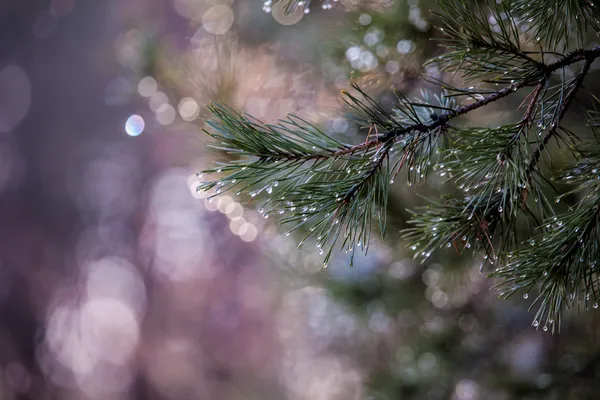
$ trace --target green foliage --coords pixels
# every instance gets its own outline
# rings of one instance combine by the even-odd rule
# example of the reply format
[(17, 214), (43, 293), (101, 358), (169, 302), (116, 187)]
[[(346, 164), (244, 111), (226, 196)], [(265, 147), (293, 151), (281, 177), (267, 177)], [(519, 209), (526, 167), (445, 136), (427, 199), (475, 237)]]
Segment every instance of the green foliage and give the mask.
[[(559, 328), (562, 309), (595, 304), (598, 299), (596, 260), (600, 260), (600, 227), (598, 223), (600, 145), (595, 136), (570, 131), (563, 118), (581, 96), (592, 65), (600, 55), (600, 47), (584, 49), (585, 35), (590, 28), (594, 29), (600, 10), (588, 0), (490, 3), (483, 5), (466, 0), (440, 0), (444, 37), (440, 42), (448, 51), (428, 62), (450, 73), (459, 73), (465, 81), (458, 85), (431, 78), (425, 78), (438, 89), (424, 92), (415, 100), (396, 92), (397, 104), (390, 110), (355, 86), (352, 93), (345, 93), (345, 101), (354, 108), (367, 135), (365, 142), (353, 144), (342, 143), (295, 115), (274, 125), (264, 124), (221, 105), (212, 105), (214, 117), (207, 131), (214, 139), (213, 147), (230, 155), (231, 161), (209, 171), (212, 180), (201, 185), (199, 190), (213, 190), (212, 197), (228, 189), (264, 200), (260, 210), (265, 216), (276, 215), (293, 231), (301, 227), (308, 229), (300, 244), (313, 241), (324, 254), (325, 266), (336, 246), (351, 254), (351, 264), (357, 250), (367, 251), (374, 224), (385, 233), (387, 200), (391, 185), (403, 169), (409, 184), (425, 182), (433, 170), (455, 187), (454, 192), (412, 212), (412, 226), (404, 234), (416, 257), (428, 258), (436, 248), (452, 248), (457, 252), (484, 253), (483, 269), (493, 264), (491, 275), (501, 278), (501, 294), (507, 297), (519, 291), (539, 291), (534, 326), (549, 326), (553, 331)], [(526, 92), (520, 122), (490, 121), (489, 126), (473, 127), (455, 122), (458, 118), (517, 93)], [(578, 202), (561, 215), (552, 198), (554, 169), (549, 159), (549, 146), (554, 142), (566, 147), (578, 163), (562, 180), (573, 188), (570, 196)], [(566, 55), (560, 53), (569, 41), (564, 29), (573, 30), (578, 38), (578, 47)], [(592, 131), (598, 126), (597, 111), (588, 111)], [(555, 9), (560, 17), (550, 22), (547, 8)]]
[(554, 50), (558, 49), (565, 50), (574, 45), (578, 47), (585, 45), (586, 37), (589, 32), (598, 32), (600, 27), (598, 19), (600, 12), (600, 7), (592, 0), (535, 1), (519, 0), (508, 1), (508, 8), (527, 26), (526, 30), (532, 34), (538, 41), (543, 41), (547, 47)]
[[(385, 232), (385, 212), (389, 188), (395, 176), (405, 164), (410, 165), (412, 179), (417, 181), (423, 178), (435, 150), (437, 140), (425, 124), (429, 120), (432, 125), (438, 124), (437, 132), (442, 133), (441, 124), (430, 120), (436, 111), (448, 109), (455, 101), (436, 96), (433, 104), (429, 101), (413, 101), (400, 97), (393, 114), (386, 111), (367, 95), (361, 92), (359, 97), (346, 93), (348, 103), (363, 113), (362, 123), (373, 128), (372, 137), (363, 143), (352, 145), (339, 142), (301, 118), (293, 116), (275, 125), (261, 123), (248, 116), (239, 114), (226, 106), (217, 104), (209, 106), (217, 120), (208, 122), (212, 129), (206, 132), (216, 140), (210, 147), (228, 153), (238, 159), (204, 173), (224, 173), (228, 176), (199, 185), (198, 190), (216, 189), (214, 196), (231, 189), (237, 193), (248, 192), (251, 197), (267, 194), (259, 210), (264, 216), (281, 215), (281, 222), (290, 226), (290, 232), (302, 227), (309, 227), (309, 232), (299, 244), (314, 240), (321, 253), (325, 252), (324, 264), (328, 263), (333, 247), (338, 244), (351, 255), (351, 264), (358, 247), (367, 253), (373, 221), (377, 221), (381, 234)], [(421, 131), (404, 135), (403, 140), (397, 140), (396, 133), (402, 131), (406, 120), (422, 126)]]
[(526, 245), (509, 255), (515, 260), (497, 269), (493, 275), (504, 279), (502, 296), (507, 297), (522, 289), (526, 291), (536, 288), (541, 292), (533, 304), (540, 303), (534, 322), (535, 327), (542, 323), (546, 331), (549, 325), (554, 332), (560, 325), (562, 307), (587, 309), (591, 305), (597, 309), (600, 298), (598, 275), (598, 260), (600, 241), (600, 142), (592, 141), (579, 150), (582, 157), (576, 166), (560, 178), (574, 188), (572, 192), (568, 192), (557, 198), (558, 203), (562, 196), (578, 192), (580, 200), (565, 213), (547, 218), (538, 228), (538, 233), (529, 240)]
[(440, 28), (445, 36), (441, 43), (450, 51), (430, 61), (440, 65), (447, 71), (458, 72), (464, 77), (467, 82), (477, 80), (502, 84), (512, 83), (518, 80), (536, 80), (542, 70), (538, 61), (533, 58), (538, 52), (533, 52), (523, 49), (524, 39), (516, 20), (511, 13), (509, 7), (503, 3), (484, 8), (481, 4), (468, 1), (443, 0), (439, 2), (442, 10), (440, 16), (444, 27)]

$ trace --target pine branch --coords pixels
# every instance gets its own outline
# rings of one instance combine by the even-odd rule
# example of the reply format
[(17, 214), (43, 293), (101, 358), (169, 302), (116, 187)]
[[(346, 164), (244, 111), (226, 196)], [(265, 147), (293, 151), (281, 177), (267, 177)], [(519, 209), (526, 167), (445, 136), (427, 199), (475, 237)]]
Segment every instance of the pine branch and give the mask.
[[(485, 106), (509, 95), (523, 87), (532, 86), (534, 81), (536, 86), (548, 79), (549, 75), (558, 70), (574, 64), (583, 60), (590, 63), (600, 56), (600, 45), (590, 50), (579, 50), (571, 53), (560, 60), (548, 65), (541, 64), (536, 77), (514, 83), (483, 98), (470, 104), (456, 108), (441, 115), (433, 122), (427, 125), (416, 123), (412, 125), (401, 127), (384, 133), (383, 140), (393, 137), (397, 137), (413, 131), (426, 132), (444, 125), (452, 119)], [(587, 72), (581, 78), (582, 82)], [(564, 108), (565, 113), (568, 108), (568, 106)]]
[(536, 74), (541, 64), (531, 56), (536, 54), (522, 49), (520, 30), (511, 14), (510, 7), (504, 4), (482, 5), (478, 2), (474, 2), (466, 0), (440, 0), (442, 11), (439, 15), (444, 24), (442, 30), (446, 37), (441, 40), (442, 46), (452, 50), (428, 62), (439, 64), (447, 71), (458, 72), (468, 81), (482, 79), (488, 82), (506, 84), (522, 79), (527, 76)]
[(516, 260), (496, 270), (493, 275), (503, 278), (501, 286), (503, 298), (511, 296), (520, 290), (529, 291), (539, 285), (540, 294), (532, 306), (540, 303), (533, 323), (536, 327), (541, 326), (554, 332), (560, 329), (561, 313), (563, 307), (574, 308), (597, 308), (600, 300), (600, 289), (598, 279), (598, 259), (600, 240), (600, 143), (594, 140), (581, 146), (578, 150), (583, 157), (576, 167), (569, 170), (561, 177), (562, 182), (575, 185), (575, 189), (562, 195), (557, 200), (567, 195), (581, 193), (581, 200), (562, 215), (548, 218), (539, 228), (539, 233), (528, 241), (526, 246), (512, 253), (512, 258)]
[[(552, 126), (544, 136), (542, 141), (534, 153), (527, 169), (529, 175), (536, 167), (540, 157), (550, 139), (556, 135), (559, 128), (559, 125), (562, 120), (575, 96), (581, 87), (593, 61), (600, 53), (590, 52), (588, 56), (583, 59), (585, 59), (585, 63), (582, 69), (577, 76), (574, 83), (561, 106), (556, 119), (552, 124)], [(562, 65), (562, 63), (557, 63), (557, 65)], [(572, 58), (576, 59), (578, 58), (574, 57)]]
[(599, 21), (600, 15), (600, 6), (591, 0), (565, 0), (561, 1), (547, 0), (530, 1), (526, 0), (513, 0), (508, 2), (508, 6), (519, 21), (529, 26), (527, 30), (539, 41), (543, 41), (551, 48), (566, 48), (573, 43), (577, 46), (584, 46), (587, 32), (598, 32), (600, 27)]
[[(357, 248), (367, 252), (373, 224), (377, 221), (381, 234), (385, 233), (387, 200), (390, 187), (401, 170), (407, 170), (409, 184), (425, 179), (432, 164), (439, 174), (456, 183), (462, 194), (445, 197), (413, 212), (413, 226), (405, 234), (417, 256), (429, 257), (437, 247), (452, 247), (458, 251), (484, 251), (486, 264), (501, 264), (494, 274), (504, 278), (506, 296), (523, 289), (540, 288), (538, 323), (543, 315), (559, 324), (561, 311), (569, 302), (567, 296), (584, 281), (585, 291), (594, 293), (599, 280), (577, 262), (578, 256), (586, 261), (600, 257), (600, 246), (579, 246), (573, 239), (600, 240), (600, 231), (597, 227), (599, 200), (584, 203), (563, 216), (564, 226), (557, 235), (549, 235), (543, 226), (552, 226), (555, 213), (544, 193), (549, 181), (537, 167), (552, 138), (573, 144), (578, 137), (561, 124), (596, 59), (600, 56), (600, 46), (588, 50), (580, 49), (561, 56), (555, 47), (537, 52), (527, 51), (529, 42), (511, 8), (505, 4), (472, 9), (468, 0), (442, 0), (446, 37), (443, 43), (450, 51), (433, 60), (448, 71), (460, 72), (467, 81), (477, 81), (476, 87), (458, 87), (439, 81), (440, 93), (421, 92), (421, 98), (411, 99), (396, 92), (398, 103), (389, 111), (355, 85), (355, 94), (343, 92), (346, 102), (358, 112), (362, 126), (368, 133), (366, 141), (356, 144), (342, 143), (300, 118), (292, 116), (276, 124), (265, 124), (222, 105), (214, 104), (210, 107), (216, 119), (210, 122), (207, 132), (214, 140), (212, 147), (227, 154), (232, 160), (204, 173), (220, 174), (199, 185), (199, 190), (213, 190), (209, 199), (227, 190), (236, 190), (236, 194), (249, 193), (251, 198), (266, 197), (259, 210), (265, 217), (280, 213), (283, 223), (305, 232), (301, 244), (314, 240), (326, 266), (336, 245), (350, 253), (350, 265)], [(524, 88), (531, 88), (522, 118), (518, 123), (489, 127), (459, 128), (453, 124), (455, 119), (503, 99)], [(519, 249), (525, 235), (530, 235), (520, 227), (521, 216), (531, 226), (542, 226), (538, 244)], [(555, 43), (555, 31), (533, 22), (537, 30), (548, 35), (542, 42)], [(542, 266), (549, 260), (558, 262), (555, 273), (546, 279)], [(585, 62), (574, 78), (567, 78), (566, 69), (580, 62)], [(511, 2), (519, 13), (527, 8), (523, 2)], [(591, 161), (600, 156), (599, 146), (588, 154)], [(588, 196), (600, 197), (594, 184)], [(580, 9), (595, 10), (595, 6), (581, 5)], [(554, 61), (545, 64), (544, 58), (549, 55)]]
[[(411, 221), (416, 227), (405, 231), (406, 237), (414, 248), (421, 248), (417, 254), (430, 255), (434, 248), (446, 246), (463, 237), (462, 243), (476, 244), (472, 249), (485, 251), (487, 262), (493, 263), (502, 252), (519, 244), (514, 227), (521, 210), (534, 217), (533, 211), (527, 207), (528, 193), (533, 189), (535, 202), (542, 213), (549, 212), (549, 204), (532, 174), (540, 157), (550, 139), (555, 135), (562, 119), (589, 70), (589, 65), (600, 55), (599, 48), (588, 51), (577, 51), (554, 63), (541, 68), (539, 82), (532, 93), (532, 97), (521, 123), (492, 129), (461, 130), (450, 152), (452, 160), (442, 166), (447, 174), (451, 174), (465, 192), (481, 187), (478, 194), (468, 196), (466, 201), (462, 202), (462, 212), (470, 217), (458, 224), (454, 218), (456, 203), (449, 208), (445, 205), (432, 209), (420, 209), (413, 214), (420, 217)], [(583, 60), (587, 61), (576, 78), (568, 85), (570, 89), (561, 101), (556, 114), (552, 116), (552, 124), (533, 154), (529, 142), (519, 143), (520, 139), (527, 137), (537, 102), (551, 73)], [(469, 158), (459, 157), (459, 153), (469, 154)], [(516, 148), (518, 152), (516, 157), (510, 153)], [(456, 226), (448, 231), (448, 222)], [(476, 109), (480, 106), (477, 102), (472, 104)], [(491, 96), (480, 100), (485, 103)], [(545, 125), (540, 123), (539, 128), (545, 129)], [(529, 164), (523, 163), (529, 158)], [(446, 234), (440, 234), (446, 228)]]

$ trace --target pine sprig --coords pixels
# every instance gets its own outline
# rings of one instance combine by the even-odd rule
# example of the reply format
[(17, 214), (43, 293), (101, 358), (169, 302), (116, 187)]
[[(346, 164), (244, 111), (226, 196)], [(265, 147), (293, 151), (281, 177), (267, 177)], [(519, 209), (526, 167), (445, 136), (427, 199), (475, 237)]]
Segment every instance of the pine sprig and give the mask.
[[(558, 97), (553, 106), (547, 108), (551, 108), (551, 124), (538, 147), (532, 156), (528, 168), (530, 174), (537, 166), (538, 161), (550, 140), (554, 137), (560, 134), (560, 130), (568, 136), (572, 136), (571, 132), (563, 128), (561, 129), (560, 124), (568, 109), (582, 85), (585, 78), (589, 71), (593, 58), (587, 58), (583, 67), (576, 77), (564, 83), (560, 88)], [(544, 120), (544, 113), (542, 108), (542, 120)], [(565, 80), (563, 72), (563, 82)], [(543, 124), (542, 128), (546, 127)]]
[(508, 5), (520, 22), (526, 25), (528, 30), (538, 41), (543, 41), (550, 48), (559, 48), (564, 50), (573, 45), (580, 47), (585, 44), (587, 32), (599, 32), (600, 7), (592, 0), (565, 0), (561, 1), (545, 0), (534, 1), (520, 0), (511, 0)]
[(512, 16), (509, 8), (502, 4), (495, 4), (488, 6), (483, 6), (479, 3), (466, 0), (444, 0), (439, 2), (442, 10), (439, 14), (444, 24), (442, 30), (445, 36), (439, 42), (450, 51), (428, 62), (439, 64), (445, 71), (459, 72), (467, 82), (477, 80), (502, 84), (512, 83), (518, 80), (538, 80), (541, 65), (534, 57), (541, 53), (524, 50), (522, 46), (525, 41), (515, 20)]
[(529, 240), (526, 246), (510, 255), (517, 260), (495, 270), (493, 276), (503, 278), (502, 297), (508, 297), (521, 290), (528, 292), (536, 288), (540, 293), (532, 305), (538, 308), (533, 324), (536, 328), (543, 322), (545, 331), (549, 325), (553, 332), (559, 329), (563, 307), (588, 309), (592, 305), (597, 309), (600, 296), (598, 285), (598, 271), (597, 267), (600, 242), (600, 198), (597, 168), (590, 168), (588, 172), (595, 170), (594, 179), (584, 181), (586, 195), (583, 201), (563, 215), (546, 220), (540, 229), (540, 233)]
[[(413, 211), (412, 228), (404, 232), (417, 257), (428, 258), (436, 248), (454, 248), (456, 252), (483, 251), (485, 264), (493, 264), (505, 297), (522, 290), (539, 290), (535, 324), (558, 329), (563, 308), (578, 305), (575, 301), (582, 293), (597, 301), (598, 277), (591, 265), (600, 258), (599, 195), (596, 165), (600, 162), (600, 146), (595, 138), (590, 148), (572, 150), (582, 137), (563, 125), (564, 117), (582, 90), (592, 65), (600, 55), (600, 48), (578, 49), (563, 56), (559, 52), (555, 29), (541, 26), (542, 17), (534, 12), (530, 26), (537, 27), (541, 40), (523, 32), (522, 12), (532, 12), (520, 1), (474, 7), (469, 0), (441, 0), (445, 37), (443, 44), (451, 50), (432, 61), (448, 71), (458, 72), (474, 86), (463, 87), (429, 79), (440, 88), (438, 92), (423, 92), (417, 100), (396, 92), (397, 104), (390, 110), (355, 86), (352, 93), (344, 92), (345, 100), (357, 113), (368, 138), (354, 145), (341, 142), (294, 115), (276, 124), (265, 124), (222, 105), (210, 105), (214, 118), (206, 131), (215, 139), (211, 146), (227, 155), (232, 160), (204, 173), (215, 174), (199, 188), (212, 191), (210, 198), (228, 190), (262, 200), (258, 210), (266, 217), (277, 214), (290, 231), (302, 230), (302, 243), (314, 242), (326, 265), (336, 246), (349, 252), (351, 265), (356, 250), (367, 251), (375, 224), (385, 234), (387, 200), (391, 185), (403, 169), (410, 184), (425, 180), (431, 167), (457, 187), (457, 192)], [(577, 193), (587, 191), (583, 200), (559, 218), (546, 197), (553, 166), (548, 162), (548, 171), (539, 167), (552, 141), (567, 145), (574, 155), (586, 157), (569, 175)], [(454, 123), (457, 118), (524, 90), (529, 90), (520, 122), (493, 127), (460, 127)], [(575, 20), (558, 19), (557, 25), (586, 27), (586, 21), (596, 13), (596, 5), (570, 0), (559, 5), (570, 12), (582, 12)], [(591, 126), (599, 125), (595, 110), (589, 113)], [(570, 69), (579, 64), (581, 69), (571, 78)], [(532, 227), (539, 232), (528, 242)], [(553, 61), (545, 63), (548, 54)]]
[(328, 262), (334, 245), (340, 240), (341, 246), (354, 255), (356, 246), (362, 246), (366, 252), (370, 241), (373, 218), (378, 220), (382, 234), (385, 230), (385, 209), (389, 187), (389, 152), (394, 140), (381, 141), (375, 138), (354, 146), (344, 144), (330, 137), (304, 120), (292, 116), (276, 125), (262, 124), (223, 105), (214, 104), (209, 107), (217, 119), (208, 123), (211, 129), (207, 131), (216, 141), (210, 146), (238, 158), (215, 169), (203, 171), (208, 174), (223, 174), (227, 176), (199, 185), (199, 190), (215, 190), (214, 196), (231, 189), (237, 193), (247, 192), (253, 198), (265, 192), (267, 196), (259, 210), (265, 217), (272, 215), (283, 215), (281, 223), (291, 225), (291, 231), (307, 226), (309, 232), (302, 241), (315, 240), (320, 253), (326, 252), (324, 263)]

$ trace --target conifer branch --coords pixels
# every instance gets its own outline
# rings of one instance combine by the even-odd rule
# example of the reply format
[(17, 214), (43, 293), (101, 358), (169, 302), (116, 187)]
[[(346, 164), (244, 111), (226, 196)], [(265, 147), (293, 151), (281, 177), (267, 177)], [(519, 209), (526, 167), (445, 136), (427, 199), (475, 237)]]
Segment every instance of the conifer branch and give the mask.
[[(582, 239), (600, 241), (598, 214), (600, 195), (597, 185), (578, 184), (595, 200), (584, 202), (563, 217), (562, 235), (551, 236), (545, 229), (539, 238), (549, 244), (522, 247), (524, 236), (519, 224), (523, 216), (532, 226), (551, 226), (555, 213), (544, 193), (548, 180), (537, 167), (552, 138), (573, 141), (580, 138), (560, 125), (599, 55), (600, 46), (572, 51), (563, 56), (559, 53), (556, 32), (539, 22), (549, 17), (545, 14), (532, 24), (542, 38), (534, 44), (549, 43), (549, 49), (534, 52), (524, 47), (532, 38), (523, 35), (521, 21), (532, 10), (539, 15), (542, 11), (519, 0), (472, 9), (468, 0), (441, 0), (445, 37), (442, 42), (450, 51), (430, 61), (450, 72), (459, 72), (467, 82), (476, 81), (474, 87), (457, 87), (438, 81), (440, 93), (422, 92), (420, 98), (410, 99), (396, 92), (398, 103), (389, 111), (354, 84), (355, 94), (343, 92), (345, 101), (359, 113), (361, 126), (369, 131), (365, 141), (357, 144), (343, 143), (298, 117), (292, 116), (276, 124), (265, 124), (217, 103), (209, 106), (216, 119), (208, 122), (207, 133), (215, 139), (211, 146), (227, 154), (230, 161), (204, 173), (219, 175), (201, 183), (197, 190), (211, 190), (210, 198), (228, 190), (236, 190), (236, 194), (249, 193), (251, 198), (266, 197), (258, 210), (265, 216), (282, 214), (282, 223), (305, 234), (300, 244), (314, 240), (327, 265), (336, 244), (350, 254), (351, 265), (356, 249), (368, 250), (373, 222), (378, 222), (382, 235), (386, 230), (385, 214), (390, 186), (400, 171), (406, 169), (409, 184), (425, 179), (431, 167), (456, 184), (463, 194), (444, 197), (412, 212), (412, 228), (405, 231), (410, 247), (426, 260), (437, 247), (453, 248), (459, 251), (484, 251), (482, 269), (488, 264), (499, 264), (494, 274), (503, 278), (507, 296), (519, 290), (540, 287), (537, 322), (544, 316), (558, 325), (561, 311), (568, 302), (569, 293), (579, 293), (579, 280), (585, 283), (583, 290), (595, 294), (599, 283), (595, 272), (591, 274), (576, 261), (584, 250), (575, 241)], [(527, 105), (520, 122), (496, 127), (459, 127), (449, 123), (457, 118), (501, 100), (524, 88), (533, 88), (523, 102)], [(563, 5), (565, 9), (583, 11), (582, 19), (586, 21), (597, 13), (597, 7), (570, 0)], [(588, 25), (570, 16), (560, 20), (560, 25), (576, 24), (581, 37)], [(599, 246), (585, 247), (584, 262), (600, 257)], [(555, 273), (546, 278), (542, 267), (549, 258), (558, 262)], [(573, 174), (595, 180), (596, 169), (579, 168)], [(583, 66), (574, 78), (567, 79), (566, 68), (583, 61)], [(588, 160), (600, 160), (599, 145), (586, 152)], [(555, 83), (556, 71), (561, 71), (559, 82)], [(473, 99), (468, 105), (460, 101), (466, 98)], [(553, 62), (543, 62), (550, 55)]]
[[(593, 61), (594, 61), (596, 57), (600, 56), (600, 52), (590, 52), (584, 59), (586, 60), (582, 69), (578, 74), (572, 88), (565, 98), (561, 106), (556, 119), (552, 124), (548, 132), (544, 135), (543, 139), (534, 153), (527, 169), (529, 175), (536, 166), (541, 155), (551, 138), (555, 136), (559, 128), (559, 125), (562, 120), (575, 96), (581, 87)], [(579, 61), (581, 60), (576, 57), (572, 58)], [(562, 66), (563, 62), (556, 64)]]

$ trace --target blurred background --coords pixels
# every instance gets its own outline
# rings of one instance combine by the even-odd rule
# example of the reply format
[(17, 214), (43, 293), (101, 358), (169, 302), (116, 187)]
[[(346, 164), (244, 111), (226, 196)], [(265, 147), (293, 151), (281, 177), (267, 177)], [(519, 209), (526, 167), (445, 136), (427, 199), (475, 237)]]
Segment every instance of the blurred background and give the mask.
[[(405, 210), (419, 203), (418, 195), (448, 191), (441, 176), (433, 175), (417, 190), (398, 180), (390, 202), (388, 235), (349, 268), (345, 254), (338, 254), (325, 270), (317, 247), (295, 248), (298, 240), (258, 213), (252, 199), (230, 193), (212, 201), (194, 189), (203, 178), (194, 174), (225, 156), (207, 150), (203, 131), (208, 100), (221, 101), (270, 123), (293, 112), (348, 142), (363, 141), (367, 132), (354, 125), (338, 93), (353, 79), (388, 106), (392, 87), (411, 95), (419, 91), (419, 73), (441, 77), (435, 66), (423, 70), (421, 62), (441, 51), (434, 41), (435, 3), (429, 0), (365, 0), (313, 1), (309, 10), (286, 15), (280, 6), (253, 0), (4, 0), (0, 6), (0, 397), (8, 399), (307, 399), (593, 399), (600, 387), (600, 326), (594, 311), (569, 314), (558, 336), (531, 325), (533, 315), (527, 311), (533, 299), (498, 300), (493, 281), (478, 272), (481, 259), (445, 248), (421, 264), (399, 238), (408, 216)], [(521, 97), (473, 114), (471, 123), (484, 124), (494, 118), (513, 119)]]

